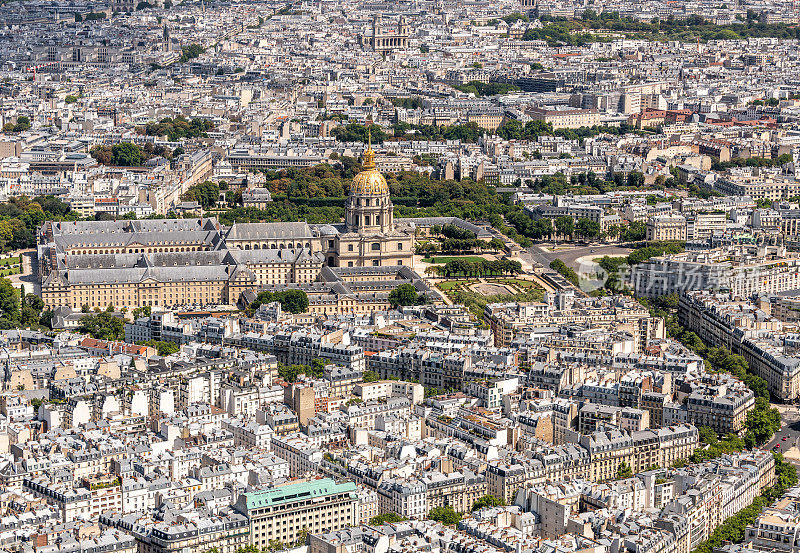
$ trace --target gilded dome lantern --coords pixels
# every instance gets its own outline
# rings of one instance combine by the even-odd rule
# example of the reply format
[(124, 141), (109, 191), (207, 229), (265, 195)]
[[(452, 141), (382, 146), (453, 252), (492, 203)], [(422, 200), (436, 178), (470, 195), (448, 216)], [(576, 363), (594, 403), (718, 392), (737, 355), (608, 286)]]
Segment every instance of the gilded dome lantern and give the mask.
[(351, 194), (374, 195), (384, 194), (389, 195), (389, 189), (386, 181), (382, 174), (377, 170), (375, 162), (375, 154), (371, 146), (371, 132), (368, 138), (369, 143), (367, 149), (363, 155), (363, 170), (354, 177), (350, 191)]
[(385, 178), (378, 170), (375, 163), (375, 153), (371, 146), (371, 132), (368, 136), (368, 146), (363, 155), (363, 170), (353, 178), (346, 207), (346, 224), (349, 232), (369, 231), (390, 232), (393, 227), (393, 209), (390, 198), (390, 191)]

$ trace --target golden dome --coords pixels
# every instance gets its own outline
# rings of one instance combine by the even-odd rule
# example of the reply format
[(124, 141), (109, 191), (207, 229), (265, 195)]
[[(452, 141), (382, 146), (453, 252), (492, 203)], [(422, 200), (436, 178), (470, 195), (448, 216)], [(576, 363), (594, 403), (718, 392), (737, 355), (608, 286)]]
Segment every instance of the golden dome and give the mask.
[(364, 154), (363, 170), (356, 175), (353, 179), (350, 191), (351, 194), (365, 194), (378, 195), (382, 194), (389, 195), (389, 190), (387, 182), (381, 173), (377, 170), (374, 159), (375, 154), (370, 144)]

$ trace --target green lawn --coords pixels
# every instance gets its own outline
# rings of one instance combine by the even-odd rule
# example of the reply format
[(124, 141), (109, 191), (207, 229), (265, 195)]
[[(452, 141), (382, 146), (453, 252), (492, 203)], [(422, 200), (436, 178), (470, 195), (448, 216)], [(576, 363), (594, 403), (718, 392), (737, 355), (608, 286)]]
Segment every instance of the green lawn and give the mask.
[(507, 278), (503, 279), (487, 279), (487, 282), (491, 283), (504, 284), (510, 285), (522, 289), (537, 288), (538, 284), (534, 282), (526, 280), (513, 278)]
[(439, 289), (445, 292), (473, 284), (478, 280), (446, 280), (448, 281), (443, 281), (436, 284)]
[(13, 257), (2, 259), (0, 259), (0, 266), (4, 266), (20, 264), (21, 260), (19, 256), (15, 257)]
[(21, 271), (19, 267), (13, 267), (15, 268), (0, 270), (0, 277), (5, 277), (10, 275), (19, 274)]
[(445, 256), (441, 257), (432, 257), (434, 258), (426, 257), (422, 260), (427, 263), (440, 264), (445, 264), (452, 261), (461, 260), (469, 262), (478, 262), (483, 261), (484, 258), (476, 256)]

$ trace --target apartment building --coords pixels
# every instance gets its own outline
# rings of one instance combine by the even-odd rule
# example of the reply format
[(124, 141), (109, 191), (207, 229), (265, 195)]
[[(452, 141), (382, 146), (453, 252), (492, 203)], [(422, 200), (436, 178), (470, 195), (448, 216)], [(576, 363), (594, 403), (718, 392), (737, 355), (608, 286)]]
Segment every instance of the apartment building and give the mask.
[(731, 383), (704, 389), (698, 388), (688, 395), (686, 403), (689, 420), (697, 427), (707, 426), (714, 429), (718, 434), (725, 435), (729, 433), (739, 434), (743, 432), (747, 414), (755, 405), (755, 398), (752, 390), (739, 383)]
[(800, 526), (800, 488), (791, 488), (787, 493), (761, 512), (753, 523), (747, 526), (744, 537), (744, 545), (758, 551), (770, 551), (784, 553), (793, 553), (798, 550), (797, 533)]
[(600, 124), (601, 116), (597, 110), (593, 109), (558, 109), (536, 108), (530, 108), (526, 113), (535, 121), (541, 121), (552, 124), (554, 129), (590, 127)]
[(462, 470), (447, 474), (440, 472), (431, 472), (422, 477), (421, 481), (425, 485), (428, 509), (450, 505), (456, 512), (470, 512), (474, 503), (487, 493), (487, 485), (485, 477), (467, 470)]
[(783, 401), (793, 401), (800, 396), (800, 359), (795, 353), (800, 342), (797, 335), (784, 332), (781, 322), (763, 313), (759, 316), (757, 306), (747, 301), (736, 299), (730, 300), (731, 296), (714, 294), (706, 291), (695, 291), (680, 294), (678, 310), (679, 321), (688, 329), (694, 332), (707, 344), (714, 347), (724, 347), (743, 356), (748, 363), (751, 371), (765, 379), (770, 392)]
[(227, 510), (218, 516), (209, 516), (194, 512), (181, 513), (170, 522), (155, 522), (137, 523), (137, 517), (124, 516), (109, 510), (99, 516), (99, 523), (131, 533), (136, 538), (139, 553), (178, 553), (189, 550), (204, 550), (215, 548), (222, 553), (233, 553), (248, 544), (249, 538), (248, 520), (243, 514)]
[(636, 296), (652, 297), (690, 290), (715, 290), (729, 292), (737, 296), (745, 297), (755, 294), (774, 293), (800, 288), (800, 257), (787, 253), (784, 248), (773, 246), (749, 246), (741, 245), (698, 251), (689, 251), (678, 254), (655, 257), (631, 267), (631, 276)]
[(683, 215), (675, 214), (673, 215), (659, 215), (652, 217), (647, 220), (646, 233), (646, 239), (649, 241), (682, 241), (687, 239), (687, 223), (686, 219)]
[(793, 177), (782, 174), (779, 170), (760, 168), (743, 168), (741, 169), (732, 169), (715, 181), (714, 188), (727, 195), (738, 196), (749, 196), (755, 199), (784, 200), (800, 195), (800, 181)]
[(313, 534), (335, 531), (358, 524), (358, 498), (356, 486), (353, 482), (337, 483), (327, 477), (304, 482), (290, 483), (271, 488), (267, 490), (243, 493), (234, 505), (234, 509), (246, 516), (249, 522), (249, 544), (258, 547), (266, 547), (274, 539), (288, 544), (295, 542), (303, 528)]
[(614, 479), (621, 464), (626, 463), (636, 473), (652, 467), (671, 467), (676, 461), (688, 459), (698, 445), (698, 429), (690, 424), (663, 428), (638, 431), (613, 430), (596, 432), (586, 435), (579, 435), (579, 443), (568, 443), (542, 451), (534, 451), (532, 459), (519, 458), (489, 463), (486, 470), (487, 492), (510, 502), (515, 497), (518, 490), (528, 485), (574, 478), (583, 478), (598, 482)]

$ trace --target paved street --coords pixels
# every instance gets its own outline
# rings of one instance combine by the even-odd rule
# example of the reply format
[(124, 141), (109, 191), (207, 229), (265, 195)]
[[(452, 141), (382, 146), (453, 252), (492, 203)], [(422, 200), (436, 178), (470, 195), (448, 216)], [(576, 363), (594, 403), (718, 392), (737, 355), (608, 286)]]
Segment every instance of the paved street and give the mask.
[[(788, 459), (800, 467), (800, 412), (797, 405), (772, 404), (781, 412), (783, 425), (781, 429), (770, 442), (761, 448), (767, 450), (779, 451), (785, 453), (793, 447), (797, 450), (798, 457), (796, 458), (790, 453)], [(780, 445), (779, 449), (775, 449), (776, 444)]]
[(546, 267), (555, 259), (561, 259), (566, 265), (578, 270), (578, 265), (577, 260), (582, 257), (589, 255), (600, 257), (607, 255), (620, 255), (630, 253), (631, 249), (614, 245), (590, 245), (569, 249), (560, 249), (556, 251), (548, 251), (539, 246), (532, 246), (526, 250), (519, 256), (529, 263), (536, 264)]
[(38, 270), (38, 262), (35, 249), (13, 252), (17, 255), (21, 255), (22, 259), (22, 274), (12, 275), (8, 277), (12, 284), (17, 288), (24, 284), (26, 293), (33, 293), (41, 296), (40, 283), (36, 277)]

